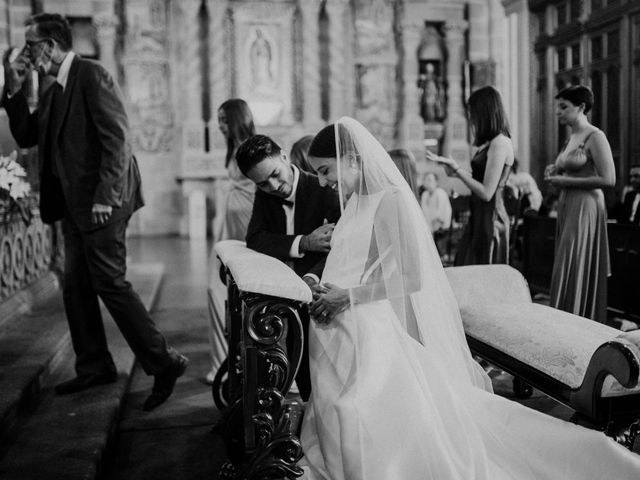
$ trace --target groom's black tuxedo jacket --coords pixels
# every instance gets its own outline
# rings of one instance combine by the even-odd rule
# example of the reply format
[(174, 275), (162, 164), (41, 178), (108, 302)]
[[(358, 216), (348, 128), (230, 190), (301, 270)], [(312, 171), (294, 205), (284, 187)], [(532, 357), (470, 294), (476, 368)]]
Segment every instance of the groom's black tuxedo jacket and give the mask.
[(301, 258), (290, 258), (289, 253), (293, 242), (296, 236), (309, 234), (324, 223), (325, 219), (330, 223), (335, 223), (340, 215), (339, 203), (337, 193), (329, 188), (320, 186), (317, 176), (299, 170), (300, 174), (295, 197), (294, 224), (294, 235), (286, 235), (286, 218), (283, 206), (283, 200), (278, 197), (257, 190), (254, 202), (252, 216), (248, 227), (246, 239), (247, 247), (262, 253), (277, 258), (283, 262), (292, 261), (294, 270), (300, 277), (311, 272), (321, 278), (326, 258), (326, 254), (314, 252), (308, 252)]

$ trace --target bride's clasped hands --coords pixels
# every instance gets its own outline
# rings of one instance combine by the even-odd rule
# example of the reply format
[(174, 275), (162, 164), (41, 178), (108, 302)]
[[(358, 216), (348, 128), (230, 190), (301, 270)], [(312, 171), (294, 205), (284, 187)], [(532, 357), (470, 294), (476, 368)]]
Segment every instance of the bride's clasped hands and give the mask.
[(330, 283), (320, 283), (314, 290), (313, 297), (313, 301), (310, 307), (311, 318), (318, 324), (328, 324), (340, 313), (349, 307), (350, 303), (349, 291)]

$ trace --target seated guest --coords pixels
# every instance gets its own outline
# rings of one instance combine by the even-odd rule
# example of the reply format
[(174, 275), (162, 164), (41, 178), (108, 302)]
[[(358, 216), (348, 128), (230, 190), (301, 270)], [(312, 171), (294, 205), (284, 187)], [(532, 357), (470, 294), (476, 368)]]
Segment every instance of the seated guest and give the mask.
[(301, 170), (313, 174), (314, 172), (307, 159), (309, 148), (313, 139), (313, 135), (306, 135), (297, 140), (293, 145), (290, 152), (290, 160), (291, 164), (297, 166)]
[(417, 172), (416, 161), (412, 153), (406, 149), (394, 149), (387, 152), (400, 172), (411, 188), (418, 201), (420, 200), (419, 186), (417, 180)]
[[(275, 257), (286, 263), (313, 289), (317, 286), (322, 273), (334, 226), (340, 211), (336, 191), (320, 186), (317, 176), (303, 171), (291, 164), (279, 146), (268, 136), (256, 135), (246, 140), (239, 148), (236, 154), (238, 165), (243, 174), (253, 181), (258, 188), (256, 194), (246, 239), (248, 247), (262, 253)], [(306, 402), (311, 390), (307, 345), (309, 317), (305, 315), (302, 319), (305, 339), (302, 361), (296, 379), (301, 396)]]
[(436, 173), (432, 172), (425, 173), (424, 182), (425, 189), (420, 202), (423, 213), (427, 221), (429, 227), (434, 234), (439, 231), (446, 230), (450, 227), (452, 216), (452, 207), (448, 195), (442, 188), (438, 187), (438, 182)]
[(631, 166), (629, 176), (629, 186), (624, 193), (622, 203), (617, 206), (616, 218), (619, 223), (640, 225), (640, 164)]

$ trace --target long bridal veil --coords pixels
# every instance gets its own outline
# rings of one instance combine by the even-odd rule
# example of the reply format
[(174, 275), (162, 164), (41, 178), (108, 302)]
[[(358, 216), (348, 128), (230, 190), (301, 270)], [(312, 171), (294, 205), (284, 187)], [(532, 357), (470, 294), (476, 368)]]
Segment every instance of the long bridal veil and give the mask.
[(369, 248), (369, 254), (359, 286), (350, 288), (352, 306), (383, 299), (392, 301), (396, 321), (416, 340), (443, 359), (451, 381), (471, 383), (491, 391), (491, 384), (487, 375), (471, 357), (465, 337), (457, 303), (450, 287), (424, 216), (409, 186), (381, 144), (358, 121), (345, 116), (336, 123), (336, 140), (340, 199), (344, 199), (342, 173), (350, 168), (359, 175), (356, 190), (350, 200), (350, 208), (343, 213), (342, 223), (358, 224), (365, 217), (364, 210), (370, 210), (371, 197), (381, 197), (378, 208), (371, 218), (371, 245), (359, 245), (347, 242), (340, 251), (331, 253), (336, 264), (349, 263), (356, 256), (354, 252)]
[(407, 478), (497, 480), (482, 472), (488, 472), (487, 457), (481, 434), (473, 424), (471, 415), (458, 401), (471, 388), (485, 392), (491, 390), (489, 377), (471, 357), (466, 341), (457, 305), (417, 200), (399, 171), (380, 143), (357, 120), (342, 118), (335, 124), (339, 193), (342, 200), (342, 215), (335, 229), (322, 280), (350, 291), (350, 306), (329, 324), (310, 327), (309, 347), (312, 393), (303, 424), (302, 438), (309, 478), (339, 480)]

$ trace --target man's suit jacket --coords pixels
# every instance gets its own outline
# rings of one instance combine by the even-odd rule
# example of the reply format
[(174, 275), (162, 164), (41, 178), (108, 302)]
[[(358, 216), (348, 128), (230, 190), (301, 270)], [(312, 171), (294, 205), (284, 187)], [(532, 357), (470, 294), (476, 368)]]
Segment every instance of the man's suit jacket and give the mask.
[(339, 203), (336, 192), (326, 187), (321, 187), (316, 176), (300, 170), (300, 174), (295, 197), (294, 224), (294, 235), (286, 235), (286, 218), (282, 201), (279, 197), (257, 190), (254, 202), (252, 216), (248, 227), (246, 239), (248, 247), (252, 249), (279, 259), (284, 262), (293, 261), (294, 271), (300, 276), (311, 273), (321, 277), (326, 258), (326, 254), (315, 252), (307, 252), (302, 258), (292, 259), (289, 254), (293, 242), (297, 235), (306, 235), (323, 225), (325, 219), (330, 223), (336, 222), (340, 215)]
[(636, 211), (635, 216), (631, 221), (630, 217), (634, 200), (637, 193), (635, 190), (633, 190), (626, 193), (623, 203), (620, 205), (619, 212), (617, 216), (617, 219), (619, 223), (631, 224), (640, 225), (640, 207), (639, 205)]
[[(111, 75), (97, 62), (75, 56), (72, 61), (66, 86), (60, 102), (61, 110), (52, 112), (54, 84), (44, 92), (39, 102), (38, 109), (30, 113), (26, 99), (21, 91), (10, 98), (4, 95), (3, 104), (8, 114), (11, 131), (19, 146), (24, 148), (38, 145), (40, 177), (40, 208), (42, 220), (50, 224), (65, 217), (65, 208), (82, 232), (101, 227), (91, 222), (91, 209), (95, 202), (113, 207), (112, 216), (104, 225), (126, 218), (143, 205), (138, 167), (130, 146), (128, 121), (121, 93)], [(52, 173), (52, 163), (56, 161), (57, 179)], [(50, 119), (55, 114), (57, 121), (50, 126)]]

